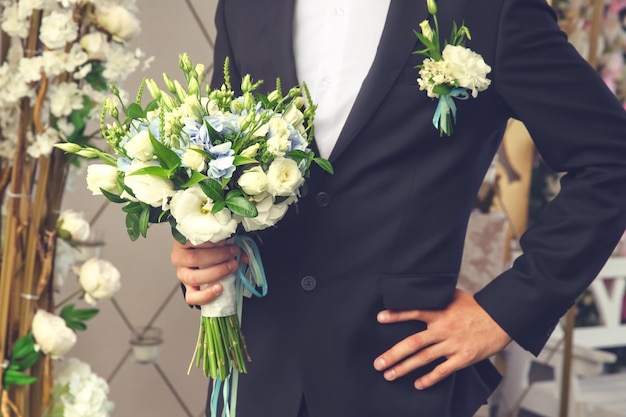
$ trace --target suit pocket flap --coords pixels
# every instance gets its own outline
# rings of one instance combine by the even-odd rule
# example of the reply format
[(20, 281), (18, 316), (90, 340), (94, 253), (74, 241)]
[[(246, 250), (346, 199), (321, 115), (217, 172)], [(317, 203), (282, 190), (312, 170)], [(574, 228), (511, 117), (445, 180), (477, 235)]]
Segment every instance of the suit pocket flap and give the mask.
[(428, 309), (443, 309), (448, 305), (453, 295), (456, 286), (458, 274), (454, 273), (447, 273), (445, 274), (439, 274), (423, 275), (419, 276), (410, 274), (402, 275), (395, 274), (382, 276), (382, 285), (383, 303), (386, 309), (395, 310)]

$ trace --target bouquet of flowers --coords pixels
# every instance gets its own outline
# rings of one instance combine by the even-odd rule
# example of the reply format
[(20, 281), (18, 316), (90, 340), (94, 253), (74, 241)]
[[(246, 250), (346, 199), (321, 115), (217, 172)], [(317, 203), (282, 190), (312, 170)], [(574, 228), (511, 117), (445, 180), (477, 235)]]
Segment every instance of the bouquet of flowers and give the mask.
[[(113, 150), (112, 154), (95, 148), (68, 143), (57, 146), (64, 150), (88, 158), (98, 158), (104, 163), (89, 165), (87, 173), (88, 188), (95, 194), (102, 194), (112, 202), (124, 204), (128, 234), (132, 240), (145, 236), (150, 223), (168, 222), (176, 239), (183, 243), (187, 240), (193, 244), (234, 238), (250, 258), (248, 279), (241, 270), (223, 280), (223, 292), (217, 300), (202, 308), (202, 320), (197, 349), (197, 365), (214, 380), (224, 381), (232, 371), (246, 372), (247, 351), (238, 320), (243, 292), (262, 296), (266, 290), (263, 271), (254, 241), (238, 232), (251, 232), (273, 226), (283, 217), (291, 204), (295, 203), (313, 162), (332, 174), (330, 162), (316, 156), (309, 148), (315, 110), (306, 86), (291, 88), (285, 96), (277, 79), (275, 89), (267, 95), (254, 94), (261, 82), (253, 82), (249, 74), (242, 78), (241, 95), (236, 96), (230, 83), (228, 60), (224, 64), (225, 85), (213, 90), (203, 82), (204, 66), (191, 64), (188, 55), (180, 55), (179, 64), (187, 86), (164, 75), (166, 91), (160, 89), (154, 80), (143, 80), (136, 102), (126, 105), (118, 94), (119, 109), (111, 98), (105, 101), (101, 123), (102, 134)], [(141, 104), (142, 94), (146, 87), (153, 98), (144, 108)], [(105, 124), (106, 115), (112, 116), (114, 124)]]
[(439, 129), (441, 135), (451, 136), (453, 124), (456, 120), (456, 106), (453, 99), (467, 99), (471, 93), (472, 98), (476, 98), (479, 92), (487, 89), (491, 82), (486, 76), (491, 70), (490, 66), (485, 63), (482, 56), (464, 46), (465, 39), (472, 39), (469, 30), (463, 23), (459, 28), (454, 21), (450, 41), (444, 41), (443, 51), (440, 44), (439, 26), (437, 16), (437, 6), (435, 0), (427, 0), (428, 10), (433, 17), (434, 31), (427, 19), (420, 23), (421, 33), (413, 31), (425, 48), (414, 52), (426, 56), (422, 64), (418, 66), (420, 76), (417, 80), (420, 90), (426, 90), (428, 97), (439, 99), (433, 120), (434, 126)]

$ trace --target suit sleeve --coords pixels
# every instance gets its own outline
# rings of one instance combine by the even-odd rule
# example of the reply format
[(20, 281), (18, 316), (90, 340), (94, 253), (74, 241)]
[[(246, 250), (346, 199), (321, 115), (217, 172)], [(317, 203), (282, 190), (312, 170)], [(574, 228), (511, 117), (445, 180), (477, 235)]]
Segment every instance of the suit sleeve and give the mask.
[(565, 173), (559, 195), (544, 209), (539, 218), (522, 237), (521, 244), (524, 255), (517, 259), (512, 268), (499, 276), (475, 296), (484, 309), (523, 347), (535, 354), (539, 353), (557, 322), (595, 277), (612, 251), (626, 227), (626, 112), (593, 69), (580, 57), (557, 26), (553, 12), (544, 0), (505, 0), (500, 20), (493, 86), (515, 116), (527, 126), (539, 152), (553, 170)]

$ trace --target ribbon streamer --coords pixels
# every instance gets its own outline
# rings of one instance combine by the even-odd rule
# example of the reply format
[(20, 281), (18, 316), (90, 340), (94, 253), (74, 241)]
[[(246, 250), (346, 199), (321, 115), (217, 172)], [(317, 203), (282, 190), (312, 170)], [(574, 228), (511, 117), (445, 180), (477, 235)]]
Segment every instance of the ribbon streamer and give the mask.
[[(470, 97), (467, 89), (463, 87), (453, 87), (449, 93), (440, 95), (436, 110), (432, 120), (434, 126), (440, 130), (440, 132), (444, 133), (449, 136), (451, 135), (451, 125), (456, 122), (456, 106), (454, 102), (454, 98), (464, 100)], [(450, 113), (452, 116), (452, 122), (450, 120)], [(450, 131), (448, 128), (450, 125)]]
[[(240, 263), (236, 272), (237, 306), (237, 313), (239, 317), (240, 325), (242, 321), (243, 297), (244, 295), (249, 298), (253, 295), (260, 298), (266, 296), (268, 289), (267, 281), (257, 244), (253, 239), (247, 236), (235, 236), (234, 243), (240, 247), (248, 256), (249, 260), (247, 265)], [(214, 380), (211, 395), (211, 401), (210, 405), (211, 415), (217, 417), (218, 404), (221, 391), (223, 403), (222, 413), (221, 417), (230, 417), (236, 415), (237, 399), (237, 392), (239, 377), (239, 372), (232, 368), (230, 374), (223, 382), (218, 378)], [(237, 259), (239, 262), (241, 256), (239, 253)]]

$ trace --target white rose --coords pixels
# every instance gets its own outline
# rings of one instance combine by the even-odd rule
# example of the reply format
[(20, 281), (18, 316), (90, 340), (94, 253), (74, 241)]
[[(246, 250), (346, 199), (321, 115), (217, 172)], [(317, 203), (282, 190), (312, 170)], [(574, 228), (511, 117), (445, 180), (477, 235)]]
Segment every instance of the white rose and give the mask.
[(90, 60), (105, 61), (108, 48), (108, 44), (106, 36), (103, 32), (98, 31), (87, 34), (81, 38), (80, 42), (80, 46), (86, 51)]
[(96, 10), (96, 18), (97, 24), (107, 32), (111, 34), (114, 40), (118, 42), (127, 42), (140, 32), (140, 24), (138, 19), (132, 13), (122, 6), (111, 3), (107, 4), (99, 5)]
[(184, 152), (181, 159), (182, 164), (187, 167), (199, 172), (203, 172), (206, 168), (206, 162), (204, 157), (201, 153), (192, 149), (201, 149), (201, 147), (197, 145), (191, 145), (189, 149)]
[(57, 222), (57, 230), (59, 231), (59, 235), (63, 238), (78, 241), (84, 241), (88, 239), (90, 234), (90, 226), (88, 221), (84, 218), (83, 214), (70, 209), (68, 209), (61, 213)]
[(91, 258), (82, 264), (79, 270), (79, 282), (82, 288), (85, 292), (85, 301), (92, 305), (96, 304), (97, 300), (110, 298), (118, 292), (121, 286), (120, 278), (120, 274), (113, 264), (108, 261), (96, 258)]
[(54, 359), (58, 359), (73, 347), (77, 339), (76, 335), (71, 329), (67, 327), (65, 320), (60, 317), (39, 308), (34, 316), (32, 324), (32, 333), (39, 348), (47, 355)]
[(232, 216), (231, 211), (225, 208), (214, 214), (211, 211), (214, 203), (206, 196), (198, 186), (194, 186), (185, 190), (177, 192), (173, 197), (170, 203), (172, 217), (176, 218), (177, 228), (192, 244), (197, 245), (209, 241), (215, 243), (230, 237), (235, 233), (238, 223)]
[(148, 130), (144, 130), (139, 132), (130, 139), (124, 146), (124, 148), (130, 158), (140, 160), (138, 161), (147, 162), (153, 159), (154, 155), (154, 149), (150, 140), (149, 134)]
[(452, 75), (452, 77), (458, 81), (460, 87), (464, 87), (470, 90), (473, 97), (476, 98), (479, 91), (484, 91), (489, 86), (491, 81), (485, 77), (491, 71), (491, 67), (484, 62), (482, 56), (465, 47), (452, 45), (447, 45), (442, 52), (442, 58), (447, 64), (448, 69)]
[(240, 177), (238, 181), (238, 184), (245, 193), (249, 195), (254, 196), (264, 193), (266, 191), (268, 182), (267, 177), (262, 168), (258, 166), (256, 166), (245, 171)]
[(120, 193), (117, 182), (118, 172), (117, 168), (113, 166), (105, 164), (90, 164), (87, 168), (87, 173), (86, 177), (87, 187), (92, 193), (94, 195), (102, 195), (101, 189), (116, 194)]
[(302, 184), (304, 180), (296, 162), (294, 160), (287, 158), (276, 158), (271, 164), (267, 172), (268, 188), (267, 186), (268, 192), (274, 196), (290, 196), (294, 195), (296, 191)]
[(265, 198), (255, 203), (258, 213), (257, 217), (252, 218), (246, 217), (242, 217), (241, 221), (244, 228), (247, 232), (262, 230), (275, 225), (280, 220), (284, 217), (290, 204), (295, 201), (295, 198), (293, 197), (279, 204), (274, 204), (274, 199), (270, 194), (266, 194)]
[(270, 137), (267, 141), (267, 150), (272, 154), (278, 156), (284, 156), (286, 151), (290, 148), (291, 144), (289, 140), (290, 134), (286, 120), (277, 117), (273, 117), (268, 123)]
[(127, 169), (124, 180), (124, 184), (132, 190), (137, 200), (141, 201), (154, 207), (164, 207), (167, 203), (168, 198), (174, 196), (174, 183), (170, 180), (151, 175), (132, 175), (132, 173), (142, 168), (152, 166), (158, 166), (158, 162), (144, 163), (135, 159)]

